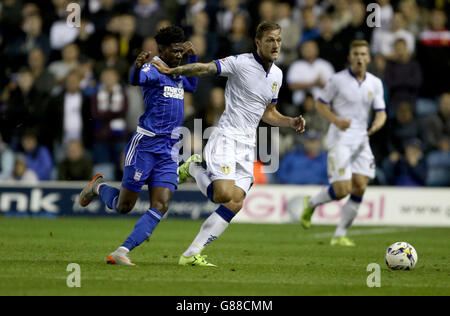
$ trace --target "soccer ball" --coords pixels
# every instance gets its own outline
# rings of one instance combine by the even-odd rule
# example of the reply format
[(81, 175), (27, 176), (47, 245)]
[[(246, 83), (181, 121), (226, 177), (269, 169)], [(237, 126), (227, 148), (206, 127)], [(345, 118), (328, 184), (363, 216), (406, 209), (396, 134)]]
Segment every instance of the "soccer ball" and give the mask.
[(393, 270), (412, 270), (416, 264), (418, 259), (417, 253), (413, 246), (405, 242), (396, 242), (388, 247), (385, 257), (386, 263), (389, 268)]

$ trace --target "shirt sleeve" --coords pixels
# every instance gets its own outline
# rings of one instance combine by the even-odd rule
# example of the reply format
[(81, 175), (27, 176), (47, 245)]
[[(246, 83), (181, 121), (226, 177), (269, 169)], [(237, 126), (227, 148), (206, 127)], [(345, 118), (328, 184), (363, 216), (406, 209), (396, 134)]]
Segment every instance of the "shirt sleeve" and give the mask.
[(151, 63), (146, 63), (140, 68), (142, 69), (137, 69), (134, 65), (133, 67), (130, 74), (130, 83), (131, 85), (140, 86), (148, 86), (152, 85), (159, 80), (158, 72), (155, 67), (150, 64)]
[(327, 83), (325, 87), (319, 97), (318, 100), (323, 103), (329, 105), (337, 94), (337, 87), (335, 82), (332, 77)]
[(386, 110), (386, 106), (384, 98), (384, 89), (381, 80), (377, 80), (376, 90), (374, 95), (373, 108), (376, 111), (384, 111)]
[(235, 55), (237, 56), (231, 56), (217, 60), (213, 60), (217, 64), (218, 71), (217, 75), (222, 76), (229, 77), (237, 73), (239, 60), (239, 55)]

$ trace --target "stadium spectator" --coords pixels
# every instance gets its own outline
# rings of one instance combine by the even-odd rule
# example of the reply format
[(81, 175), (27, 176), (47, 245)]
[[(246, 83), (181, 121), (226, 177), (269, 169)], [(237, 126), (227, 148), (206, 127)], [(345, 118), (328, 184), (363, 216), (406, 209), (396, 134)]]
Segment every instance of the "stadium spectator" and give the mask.
[(128, 102), (126, 94), (119, 80), (119, 75), (115, 69), (107, 68), (101, 73), (100, 86), (98, 91), (92, 99), (91, 108), (92, 116), (94, 120), (94, 137), (95, 145), (93, 148), (93, 158), (95, 163), (113, 163), (117, 169), (120, 161), (120, 154), (125, 146), (127, 139), (126, 115), (128, 107)]
[(349, 47), (350, 43), (355, 39), (359, 40), (363, 40), (370, 41), (373, 31), (373, 27), (369, 27), (366, 21), (366, 7), (364, 3), (360, 0), (355, 0), (350, 3), (348, 10), (351, 11), (351, 19), (347, 26), (341, 29), (338, 36), (342, 42), (343, 47)]
[(35, 48), (40, 48), (44, 53), (47, 58), (50, 56), (50, 47), (48, 35), (42, 32), (42, 20), (41, 15), (36, 14), (23, 17), (22, 30), (23, 34), (16, 39), (16, 40), (6, 47), (6, 55), (9, 59), (9, 62), (13, 64), (16, 68), (26, 63), (26, 59), (30, 51)]
[(280, 65), (284, 68), (287, 68), (293, 62), (298, 59), (298, 45), (300, 36), (301, 28), (299, 23), (293, 18), (291, 5), (289, 1), (282, 1), (278, 3), (278, 10), (276, 10), (276, 22), (282, 27), (283, 31), (283, 37), (280, 55), (276, 63)]
[(37, 184), (39, 181), (38, 177), (35, 172), (31, 169), (27, 167), (26, 157), (22, 154), (16, 154), (14, 163), (14, 167), (12, 173), (9, 177), (5, 179), (5, 182), (13, 184), (16, 183), (20, 183), (32, 185)]
[(224, 35), (228, 34), (232, 27), (232, 21), (236, 15), (242, 15), (246, 21), (251, 22), (251, 18), (248, 12), (242, 6), (242, 0), (224, 0), (221, 7), (217, 13), (216, 17), (217, 23), (216, 27), (218, 32), (219, 33)]
[(263, 0), (259, 2), (258, 11), (258, 21), (254, 21), (258, 24), (263, 21), (275, 21), (276, 15), (275, 16), (276, 8), (276, 1), (272, 0)]
[(423, 23), (424, 19), (421, 17), (421, 13), (416, 1), (417, 0), (401, 0), (398, 5), (399, 11), (404, 15), (406, 25), (406, 29), (413, 33), (416, 39), (418, 38), (421, 31), (423, 27)]
[(136, 16), (129, 14), (123, 14), (119, 16), (120, 22), (120, 27), (118, 31), (119, 49), (119, 54), (120, 58), (127, 60), (130, 64), (134, 62), (138, 55), (139, 54), (142, 42), (142, 37), (136, 33)]
[(313, 130), (309, 130), (304, 136), (302, 142), (302, 146), (298, 146), (294, 151), (286, 153), (280, 163), (280, 167), (276, 175), (282, 184), (328, 184), (327, 165), (327, 155), (322, 149), (322, 135)]
[(388, 182), (388, 185), (403, 186), (424, 186), (426, 182), (427, 172), (425, 159), (421, 146), (421, 141), (414, 138), (406, 141), (404, 145), (404, 155), (392, 155), (386, 158), (382, 166)]
[(301, 106), (300, 112), (301, 112), (306, 122), (308, 129), (312, 130), (316, 132), (320, 135), (325, 136), (328, 130), (329, 126), (329, 122), (324, 119), (316, 110), (315, 103), (315, 99), (311, 93), (307, 93), (304, 100), (303, 104)]
[(84, 17), (82, 15), (80, 22), (80, 26), (78, 29), (78, 33), (77, 37), (74, 42), (78, 46), (80, 50), (80, 55), (96, 59), (100, 59), (101, 55), (99, 47), (99, 36), (100, 36), (98, 32), (96, 32), (94, 24)]
[(339, 33), (339, 32), (350, 24), (352, 17), (352, 13), (350, 10), (350, 5), (349, 7), (350, 1), (348, 0), (335, 0), (333, 3), (333, 9), (332, 13), (334, 22), (334, 28), (335, 32)]
[(394, 10), (390, 2), (390, 0), (378, 0), (376, 1), (380, 7), (380, 18), (381, 26), (380, 26), (382, 30), (390, 30), (392, 25), (392, 21), (394, 13)]
[(319, 22), (319, 36), (316, 40), (319, 50), (319, 58), (326, 60), (332, 64), (334, 69), (337, 71), (343, 70), (345, 68), (347, 61), (347, 56), (346, 52), (348, 48), (344, 46), (344, 44), (339, 37), (334, 31), (333, 20), (330, 14), (325, 13), (320, 17)]
[(414, 112), (411, 104), (407, 102), (400, 102), (397, 107), (395, 118), (389, 119), (387, 126), (388, 140), (388, 148), (391, 155), (397, 156), (403, 152), (405, 142), (410, 139), (420, 139), (422, 133), (420, 125), (418, 121), (414, 119)]
[(24, 134), (21, 142), (23, 151), (26, 158), (26, 167), (34, 171), (40, 181), (50, 180), (52, 170), (53, 166), (53, 160), (50, 151), (44, 146), (39, 144), (37, 136), (36, 131), (32, 130), (27, 130)]
[(4, 142), (1, 133), (0, 134), (0, 183), (9, 177), (12, 173), (14, 166), (14, 155), (13, 151), (9, 148), (8, 144)]
[(300, 45), (301, 45), (306, 42), (315, 40), (319, 37), (320, 33), (320, 31), (318, 25), (318, 17), (314, 14), (313, 9), (309, 8), (305, 8), (303, 9), (302, 10), (302, 28), (301, 35), (299, 41)]
[(28, 64), (32, 73), (34, 80), (34, 86), (39, 93), (43, 95), (50, 95), (51, 92), (54, 86), (54, 78), (52, 74), (48, 70), (46, 66), (46, 62), (44, 53), (40, 48), (36, 48), (29, 52), (28, 59)]
[(205, 120), (207, 127), (212, 126), (217, 126), (218, 121), (220, 117), (225, 109), (225, 93), (223, 88), (219, 87), (216, 87), (211, 90), (210, 97), (210, 106), (206, 110)]
[(450, 137), (442, 137), (439, 141), (437, 150), (430, 153), (427, 157), (427, 171), (428, 169), (426, 184), (429, 186), (450, 186)]
[(254, 46), (253, 41), (249, 36), (248, 31), (248, 27), (245, 16), (241, 14), (236, 14), (233, 18), (231, 29), (229, 34), (227, 38), (230, 44), (230, 51), (228, 55), (236, 55), (244, 53), (252, 52)]
[(407, 49), (410, 54), (414, 54), (416, 44), (414, 35), (406, 29), (405, 20), (402, 13), (396, 12), (393, 17), (391, 29), (389, 30), (384, 30), (381, 28), (374, 30), (373, 35), (371, 41), (371, 54), (382, 54), (385, 58), (389, 59), (393, 58), (394, 52), (394, 44), (399, 38), (404, 39), (407, 45)]
[(88, 180), (92, 178), (93, 174), (93, 163), (91, 159), (85, 153), (83, 145), (80, 141), (73, 140), (68, 142), (66, 146), (66, 155), (62, 162), (58, 165), (58, 180), (69, 181), (73, 181)]
[(290, 66), (287, 75), (287, 82), (289, 89), (293, 92), (292, 101), (294, 105), (299, 106), (304, 101), (305, 93), (310, 91), (316, 99), (328, 80), (334, 73), (333, 66), (329, 62), (318, 57), (319, 53), (317, 43), (313, 41), (307, 41), (301, 45), (301, 51), (302, 59), (295, 62)]
[(65, 78), (69, 72), (78, 67), (79, 63), (78, 59), (80, 54), (79, 48), (74, 42), (65, 46), (62, 50), (62, 60), (57, 60), (51, 63), (48, 67), (49, 72), (52, 74), (57, 84), (63, 84)]
[(19, 72), (14, 80), (8, 85), (4, 91), (3, 100), (6, 106), (4, 114), (4, 119), (1, 124), (4, 137), (7, 142), (13, 141), (13, 148), (16, 148), (25, 129), (32, 128), (41, 129), (43, 126), (43, 121), (45, 113), (47, 100), (35, 89), (33, 75), (29, 69), (23, 68)]
[(153, 37), (156, 33), (158, 29), (157, 25), (161, 20), (165, 20), (167, 16), (165, 10), (160, 5), (159, 1), (155, 0), (138, 0), (134, 8), (134, 13), (136, 17), (136, 32), (139, 36), (144, 37)]
[(441, 95), (439, 105), (439, 111), (435, 114), (425, 118), (423, 124), (423, 130), (426, 150), (436, 150), (440, 147), (440, 143), (442, 139), (450, 139), (450, 92)]
[[(74, 42), (77, 38), (79, 31), (78, 27), (69, 26), (67, 22), (67, 11), (66, 15), (53, 22), (51, 26), (49, 34), (50, 34), (50, 46), (52, 50), (59, 51), (63, 48), (69, 44)], [(65, 1), (68, 5), (70, 1)]]
[(80, 88), (80, 82), (81, 78), (80, 74), (77, 70), (73, 70), (66, 76), (64, 90), (60, 93), (50, 99), (48, 109), (46, 115), (45, 131), (44, 135), (45, 139), (44, 144), (55, 153), (59, 154), (63, 146), (72, 140), (77, 140), (82, 142), (86, 147), (91, 148), (92, 144), (92, 134), (93, 132), (91, 111), (89, 98), (83, 95)]
[(411, 54), (407, 49), (407, 44), (405, 40), (400, 38), (395, 41), (394, 48), (394, 54), (392, 60), (388, 60), (386, 66), (384, 76), (384, 82), (386, 86), (389, 97), (389, 113), (391, 117), (395, 112), (395, 106), (400, 102), (405, 101), (411, 104), (415, 108), (417, 97), (422, 81), (422, 75), (419, 63), (414, 59), (412, 58)]
[(450, 91), (450, 80), (448, 80), (448, 73), (450, 73), (450, 65), (449, 61), (450, 51), (450, 31), (446, 28), (447, 18), (443, 10), (432, 10), (430, 18), (430, 28), (420, 33), (420, 42), (418, 46), (417, 58), (421, 66), (423, 73), (423, 83), (421, 91), (421, 96), (429, 98), (433, 98), (440, 95), (445, 92)]
[(112, 68), (116, 70), (119, 76), (120, 82), (124, 83), (128, 82), (129, 65), (126, 60), (120, 57), (119, 52), (119, 42), (115, 36), (111, 35), (107, 35), (102, 39), (101, 47), (103, 58), (95, 63), (94, 68), (94, 72), (95, 76), (99, 79), (103, 71), (108, 68)]
[(227, 39), (227, 34), (223, 35), (217, 32), (210, 30), (210, 20), (209, 16), (206, 12), (202, 11), (195, 14), (195, 21), (192, 27), (192, 36), (201, 36), (205, 38), (206, 44), (206, 54), (212, 58), (215, 58), (217, 53), (219, 52), (223, 54), (230, 51), (230, 46)]

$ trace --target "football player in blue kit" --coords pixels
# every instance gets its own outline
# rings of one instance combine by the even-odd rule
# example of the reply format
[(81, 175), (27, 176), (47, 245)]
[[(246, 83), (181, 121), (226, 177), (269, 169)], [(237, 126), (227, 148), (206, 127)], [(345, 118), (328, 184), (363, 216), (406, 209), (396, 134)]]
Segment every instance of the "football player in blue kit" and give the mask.
[[(150, 62), (150, 52), (142, 52), (137, 58), (130, 75), (130, 84), (137, 86), (141, 86), (145, 104), (145, 112), (140, 118), (136, 131), (125, 149), (124, 171), (120, 190), (107, 184), (103, 174), (97, 174), (87, 186), (80, 192), (80, 203), (84, 208), (98, 195), (110, 209), (114, 210), (121, 214), (125, 214), (131, 211), (135, 205), (143, 185), (147, 184), (149, 189), (151, 207), (137, 222), (133, 231), (119, 248), (107, 257), (108, 264), (134, 265), (127, 256), (129, 252), (150, 237), (154, 229), (168, 209), (170, 200), (178, 184), (178, 151), (174, 146), (179, 140), (184, 117), (184, 91), (196, 92), (198, 78), (188, 78), (178, 75), (169, 75), (161, 74)], [(193, 63), (197, 61), (196, 52), (191, 42), (184, 42), (184, 33), (182, 29), (176, 26), (170, 26), (160, 30), (155, 37), (160, 55), (153, 58), (162, 62), (171, 67), (179, 66), (184, 54), (188, 54), (188, 63)]]

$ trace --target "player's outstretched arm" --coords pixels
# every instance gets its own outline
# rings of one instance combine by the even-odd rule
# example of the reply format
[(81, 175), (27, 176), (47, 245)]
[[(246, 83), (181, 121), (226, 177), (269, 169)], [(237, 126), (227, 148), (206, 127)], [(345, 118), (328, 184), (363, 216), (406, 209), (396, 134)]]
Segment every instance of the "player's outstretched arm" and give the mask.
[(174, 68), (170, 68), (162, 62), (157, 60), (153, 60), (152, 63), (158, 70), (161, 73), (168, 75), (174, 74), (189, 77), (198, 77), (217, 74), (218, 70), (215, 62), (205, 63), (196, 63), (188, 64)]
[(368, 131), (368, 136), (371, 136), (383, 127), (386, 121), (387, 117), (387, 115), (385, 111), (377, 111), (373, 122), (369, 130)]
[(302, 133), (305, 131), (305, 126), (306, 124), (304, 118), (301, 116), (294, 118), (282, 115), (276, 108), (276, 104), (272, 102), (266, 109), (261, 119), (266, 123), (273, 126), (284, 127), (290, 127), (297, 131), (297, 132)]
[(344, 131), (349, 128), (351, 124), (351, 120), (343, 119), (336, 116), (330, 109), (327, 104), (324, 103), (320, 101), (316, 101), (316, 108), (318, 113), (328, 121), (333, 124), (337, 126), (340, 130)]
[(140, 74), (142, 66), (148, 62), (151, 56), (151, 52), (141, 52), (138, 56), (132, 69), (130, 75), (130, 84), (137, 86), (143, 85), (145, 80), (145, 78), (141, 78)]

